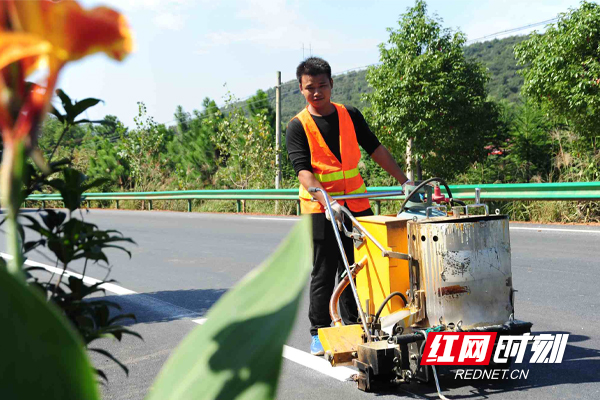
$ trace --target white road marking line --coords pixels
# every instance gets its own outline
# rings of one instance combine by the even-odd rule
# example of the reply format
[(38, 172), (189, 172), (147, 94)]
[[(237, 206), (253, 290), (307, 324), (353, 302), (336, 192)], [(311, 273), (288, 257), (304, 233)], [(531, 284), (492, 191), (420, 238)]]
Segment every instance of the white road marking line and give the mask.
[[(334, 378), (340, 381), (348, 381), (357, 371), (347, 367), (332, 367), (330, 363), (323, 358), (314, 356), (308, 353), (292, 347), (285, 345), (283, 347), (283, 357), (306, 367)], [(199, 318), (191, 321), (201, 325), (205, 323), (207, 319), (205, 318)]]
[[(123, 295), (138, 294), (137, 292), (127, 289), (112, 283), (104, 283), (98, 286), (106, 290), (119, 295)], [(30, 260), (27, 260), (23, 263), (30, 266), (42, 267), (48, 271), (58, 274), (62, 274), (63, 270), (62, 268), (54, 267)], [(86, 276), (82, 278), (82, 275), (72, 271), (66, 270), (64, 275), (73, 276), (82, 279), (86, 283), (92, 285), (101, 282), (100, 280)], [(0, 257), (7, 259), (12, 259), (14, 256), (4, 253), (0, 252)]]
[[(284, 345), (282, 354), (284, 358), (331, 377), (343, 382), (351, 379), (352, 376), (358, 372), (350, 368), (341, 366), (337, 367), (333, 367), (323, 358), (314, 356), (308, 353), (292, 347)], [(123, 295), (134, 294), (138, 293), (111, 283), (100, 284), (100, 287), (117, 294)], [(27, 265), (41, 267), (51, 272), (62, 273), (62, 269), (26, 259), (25, 264)], [(89, 284), (95, 284), (100, 282), (100, 280), (85, 276), (82, 280)], [(202, 325), (207, 321), (206, 317), (190, 320), (197, 324)], [(66, 270), (64, 274), (81, 278), (81, 274)], [(11, 255), (0, 252), (0, 256), (6, 259), (12, 259)], [(178, 315), (175, 317), (183, 317), (186, 315)]]
[[(287, 359), (303, 366), (331, 377), (342, 382), (350, 381), (353, 375), (357, 374), (358, 371), (344, 366), (332, 367), (330, 363), (323, 358), (315, 356), (303, 351), (284, 344), (282, 356)], [(201, 319), (192, 320), (192, 322), (202, 325), (208, 320), (205, 318), (199, 318)], [(402, 390), (406, 393), (415, 394)]]
[[(186, 318), (197, 317), (200, 313), (173, 304), (152, 296), (142, 293), (134, 301), (129, 298), (124, 298), (123, 302), (127, 302), (131, 301), (137, 305), (150, 309), (155, 313), (163, 316), (167, 320), (180, 320)], [(105, 283), (98, 286), (101, 288), (118, 295), (124, 295), (140, 294), (140, 293), (127, 289), (112, 283)], [(62, 269), (26, 259), (25, 264), (32, 266), (41, 267), (49, 271), (58, 274), (62, 273)], [(100, 280), (87, 276), (82, 278), (84, 282), (91, 285), (101, 282)], [(83, 275), (67, 270), (64, 275), (70, 276), (74, 276), (81, 279)], [(12, 259), (11, 255), (0, 252), (0, 256), (7, 259)]]
[(261, 220), (280, 221), (298, 221), (301, 219), (297, 218), (279, 218), (271, 217), (273, 218), (265, 217), (247, 217), (247, 219), (254, 220)]
[(350, 380), (353, 375), (357, 374), (357, 371), (344, 366), (332, 367), (330, 363), (323, 358), (312, 355), (308, 353), (292, 347), (284, 345), (283, 352), (283, 357), (284, 357), (294, 362), (316, 371), (334, 378), (342, 382)]
[(510, 227), (510, 230), (523, 230), (544, 231), (569, 232), (584, 233), (591, 233), (600, 234), (600, 230), (589, 230), (573, 229), (551, 228), (543, 228), (521, 227)]

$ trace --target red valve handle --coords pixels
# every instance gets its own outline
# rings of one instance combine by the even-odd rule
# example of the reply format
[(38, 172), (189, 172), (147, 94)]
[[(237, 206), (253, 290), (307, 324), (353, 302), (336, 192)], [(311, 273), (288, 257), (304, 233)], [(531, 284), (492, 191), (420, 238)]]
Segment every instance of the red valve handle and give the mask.
[(447, 203), (449, 202), (449, 198), (446, 198), (441, 192), (441, 190), (439, 186), (435, 186), (434, 188), (434, 192), (432, 198), (433, 201), (439, 204), (443, 203)]

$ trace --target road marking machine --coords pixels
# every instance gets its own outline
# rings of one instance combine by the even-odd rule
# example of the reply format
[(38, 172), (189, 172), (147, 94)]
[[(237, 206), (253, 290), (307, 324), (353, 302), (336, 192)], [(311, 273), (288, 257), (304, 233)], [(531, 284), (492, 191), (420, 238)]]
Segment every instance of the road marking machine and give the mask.
[[(406, 197), (397, 215), (381, 215), (356, 218), (343, 206), (344, 218), (349, 217), (354, 225), (351, 232), (342, 225), (345, 236), (354, 240), (355, 264), (349, 265), (335, 221), (332, 217), (332, 225), (347, 272), (336, 287), (330, 301), (329, 310), (334, 326), (320, 329), (318, 333), (326, 358), (333, 366), (354, 365), (358, 370), (356, 377), (359, 389), (373, 392), (386, 385), (435, 380), (438, 394), (442, 398), (435, 366), (420, 366), (428, 333), (433, 331), (470, 332), (496, 332), (503, 335), (521, 335), (531, 330), (532, 323), (515, 320), (508, 215), (489, 214), (488, 206), (481, 202), (476, 188), (475, 204), (468, 205), (452, 198), (451, 190), (441, 178), (432, 178), (407, 189)], [(343, 326), (337, 310), (340, 295), (350, 285), (359, 313), (359, 324)], [(404, 192), (386, 192), (357, 195), (335, 196), (339, 200), (361, 197), (399, 196)], [(333, 215), (329, 201), (325, 195), (327, 210)], [(440, 185), (444, 185), (448, 198), (441, 194)], [(323, 191), (319, 188), (310, 188), (309, 192)], [(433, 182), (439, 182), (435, 188), (429, 186)]]

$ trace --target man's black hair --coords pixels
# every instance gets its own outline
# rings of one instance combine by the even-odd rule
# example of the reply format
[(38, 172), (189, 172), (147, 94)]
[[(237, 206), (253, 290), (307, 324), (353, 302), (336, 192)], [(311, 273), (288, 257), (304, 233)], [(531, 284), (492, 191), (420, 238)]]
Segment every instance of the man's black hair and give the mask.
[(296, 75), (299, 83), (301, 83), (301, 79), (303, 75), (316, 76), (322, 74), (326, 74), (329, 79), (331, 79), (331, 68), (328, 62), (321, 58), (317, 57), (311, 57), (306, 59), (297, 66)]

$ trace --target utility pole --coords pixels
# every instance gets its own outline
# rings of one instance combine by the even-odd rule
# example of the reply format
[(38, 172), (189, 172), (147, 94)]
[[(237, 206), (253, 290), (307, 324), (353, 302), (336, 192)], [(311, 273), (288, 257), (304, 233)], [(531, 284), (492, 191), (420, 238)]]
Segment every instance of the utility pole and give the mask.
[[(281, 162), (281, 97), (281, 72), (277, 70), (277, 81), (275, 89), (276, 95), (276, 119), (275, 123), (276, 137), (276, 167), (277, 169), (275, 181), (275, 188), (280, 190), (281, 179), (282, 181)], [(278, 201), (276, 201), (275, 206), (275, 212), (277, 215), (278, 209)]]
[(276, 118), (275, 125), (276, 135), (276, 165), (277, 171), (275, 183), (275, 188), (279, 189), (282, 178), (281, 165), (281, 159), (280, 155), (281, 149), (281, 72), (277, 70), (277, 81), (275, 89), (276, 93)]
[(406, 161), (407, 169), (406, 173), (407, 177), (410, 181), (413, 181), (414, 177), (413, 169), (412, 165), (413, 161), (412, 154), (413, 140), (411, 137), (408, 141), (406, 149)]

